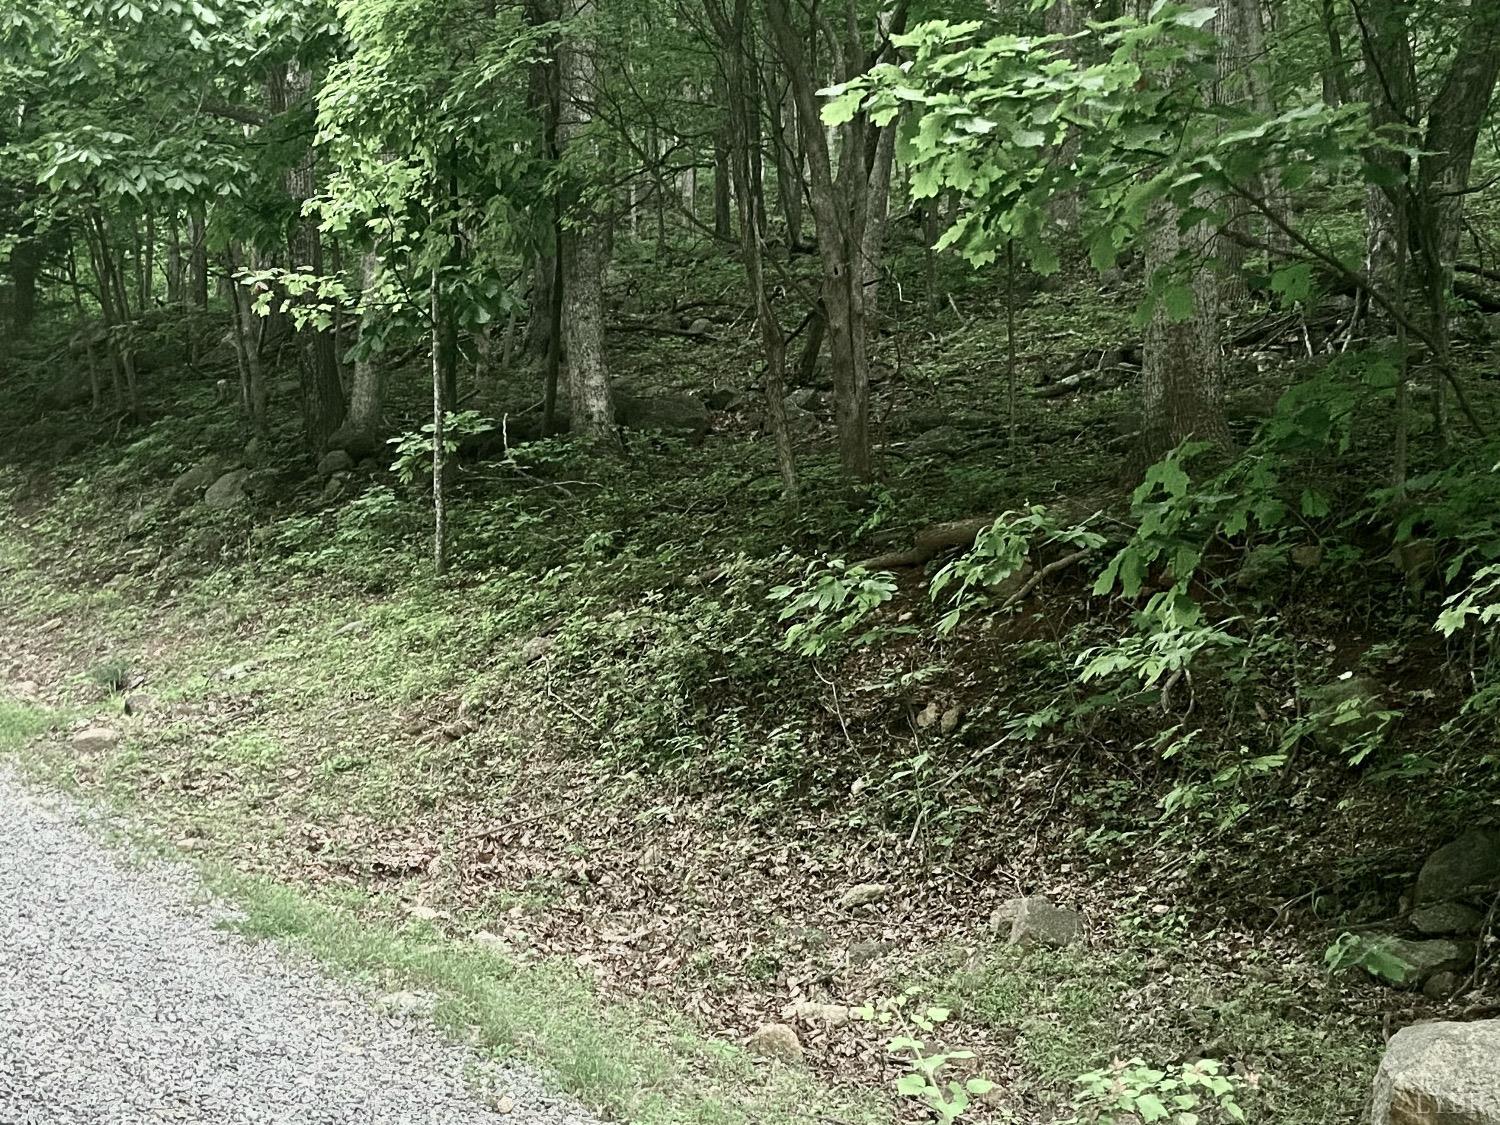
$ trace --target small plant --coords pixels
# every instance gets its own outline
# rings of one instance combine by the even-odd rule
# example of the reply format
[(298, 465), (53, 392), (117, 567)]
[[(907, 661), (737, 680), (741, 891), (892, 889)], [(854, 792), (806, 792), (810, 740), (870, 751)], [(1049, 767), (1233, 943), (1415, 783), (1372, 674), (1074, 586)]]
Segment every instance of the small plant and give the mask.
[(1362, 969), (1374, 976), (1395, 985), (1404, 984), (1408, 975), (1408, 965), (1389, 950), (1383, 941), (1346, 931), (1325, 951), (1324, 962), (1331, 973), (1341, 973), (1357, 968)]
[(815, 561), (809, 564), (800, 583), (776, 586), (769, 595), (772, 600), (785, 603), (778, 617), (781, 622), (792, 621), (779, 647), (807, 657), (821, 656), (830, 648), (847, 644), (856, 647), (869, 643), (878, 637), (911, 629), (875, 628), (859, 631), (867, 619), (878, 609), (893, 599), (897, 586), (893, 575), (885, 571), (871, 572), (860, 566), (850, 566), (840, 559), (823, 563)]
[(904, 1064), (907, 1070), (897, 1082), (897, 1094), (924, 1104), (942, 1125), (951, 1125), (966, 1113), (975, 1099), (993, 1091), (994, 1083), (979, 1077), (949, 1077), (946, 1072), (955, 1064), (974, 1059), (973, 1051), (947, 1050), (915, 1035), (931, 1036), (950, 1016), (948, 1008), (915, 1005), (919, 990), (912, 988), (897, 997), (884, 999), (855, 1010), (856, 1017), (897, 1031), (887, 1042), (887, 1051)]
[(1208, 1059), (1183, 1064), (1171, 1071), (1152, 1068), (1138, 1058), (1114, 1063), (1110, 1068), (1086, 1073), (1075, 1080), (1078, 1090), (1073, 1102), (1078, 1111), (1069, 1125), (1123, 1125), (1137, 1123), (1167, 1122), (1171, 1125), (1202, 1125), (1207, 1122), (1244, 1121), (1245, 1116), (1235, 1097), (1241, 1078), (1224, 1072), (1220, 1062)]
[(1031, 551), (1056, 542), (1071, 547), (1080, 554), (1100, 548), (1105, 541), (1103, 536), (1082, 525), (1063, 527), (1043, 505), (1033, 505), (1025, 510), (1005, 512), (977, 536), (973, 547), (962, 556), (940, 569), (931, 581), (930, 592), (935, 601), (947, 589), (949, 609), (939, 623), (939, 635), (946, 635), (956, 628), (965, 613), (996, 597), (1006, 601), (1018, 591), (1005, 589), (1025, 569)]

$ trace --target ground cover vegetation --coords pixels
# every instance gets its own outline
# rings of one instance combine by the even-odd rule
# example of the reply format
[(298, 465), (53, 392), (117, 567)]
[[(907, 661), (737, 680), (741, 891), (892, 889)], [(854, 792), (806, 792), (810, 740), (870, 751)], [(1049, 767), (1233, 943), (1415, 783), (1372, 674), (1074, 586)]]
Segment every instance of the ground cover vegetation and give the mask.
[(1460, 0), (963, 3), (759, 0), (47, 0), (0, 7), (0, 250), (8, 260), (0, 389), (0, 745), (36, 773), (106, 800), (237, 887), (258, 934), (298, 938), (341, 967), (450, 996), (449, 1025), (544, 1063), (568, 1089), (621, 1118), (646, 1120), (1355, 1121), (1388, 1027), (1496, 1011), (1495, 887), (1443, 925), (1420, 917), (1433, 848), (1496, 817), (1500, 586), (1500, 284), (1493, 93), (1500, 70), (1500, 12)]

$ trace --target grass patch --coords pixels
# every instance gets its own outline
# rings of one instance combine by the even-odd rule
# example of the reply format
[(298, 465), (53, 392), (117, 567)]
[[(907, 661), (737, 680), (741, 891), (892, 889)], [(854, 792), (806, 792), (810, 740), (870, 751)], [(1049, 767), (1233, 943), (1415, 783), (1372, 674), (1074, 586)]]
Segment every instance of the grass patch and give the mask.
[(521, 966), (483, 947), (447, 938), (425, 921), (396, 925), (362, 915), (369, 902), (355, 891), (322, 901), (285, 886), (221, 871), (211, 875), (209, 884), (241, 906), (247, 917), (234, 927), (252, 939), (282, 941), (334, 968), (385, 989), (405, 988), (432, 992), (439, 998), (433, 1016), (442, 1027), (498, 1058), (514, 1058), (543, 1067), (569, 1093), (612, 1118), (654, 1124), (781, 1121), (825, 1114), (852, 1121), (877, 1121), (875, 1108), (835, 1103), (804, 1071), (755, 1063), (737, 1046), (705, 1040), (685, 1024), (642, 1007), (604, 1004), (578, 975), (566, 967), (545, 964)]
[(55, 717), (45, 709), (29, 704), (6, 698), (0, 698), (0, 751), (12, 751), (22, 748), (30, 741), (51, 727), (55, 721)]
[(1296, 1125), (1358, 1120), (1381, 1049), (1380, 1037), (1339, 1004), (1335, 992), (1310, 992), (1279, 966), (1264, 963), (1231, 975), (1181, 949), (1172, 958), (1148, 958), (1136, 952), (1078, 948), (1061, 950), (1001, 948), (957, 964), (934, 968), (930, 979), (934, 996), (970, 1025), (986, 1028), (1009, 1041), (1018, 1085), (1043, 1100), (1070, 1087), (1077, 1076), (1136, 1056), (1157, 1067), (1204, 1058), (1219, 1059), (1240, 1072), (1250, 1084), (1242, 1100), (1253, 1119)]

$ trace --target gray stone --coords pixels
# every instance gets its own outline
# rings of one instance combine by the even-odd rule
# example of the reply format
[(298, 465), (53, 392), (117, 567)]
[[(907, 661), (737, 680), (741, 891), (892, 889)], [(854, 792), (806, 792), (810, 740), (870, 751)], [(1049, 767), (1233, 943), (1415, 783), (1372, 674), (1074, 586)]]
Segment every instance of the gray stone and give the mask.
[(248, 500), (245, 490), (245, 486), (249, 473), (244, 470), (234, 470), (219, 477), (205, 492), (203, 499), (204, 505), (217, 510), (230, 510), (244, 505)]
[(174, 501), (183, 501), (195, 498), (216, 481), (222, 472), (222, 460), (216, 456), (207, 458), (195, 464), (177, 477), (169, 490), (168, 499)]
[(839, 905), (847, 909), (877, 904), (887, 898), (891, 889), (888, 884), (858, 884), (848, 889), (840, 898)]
[(1415, 900), (1419, 905), (1453, 899), (1472, 889), (1487, 890), (1500, 886), (1500, 833), (1487, 829), (1471, 828), (1453, 841), (1434, 852), (1423, 865), (1416, 881)]
[(1400, 1029), (1389, 1041), (1374, 1082), (1369, 1122), (1373, 1125), (1500, 1125), (1500, 1019), (1464, 1023), (1438, 1022), (1419, 1024)]
[(785, 396), (785, 401), (788, 407), (793, 407), (804, 410), (811, 410), (818, 402), (818, 393), (814, 388), (804, 387), (794, 390)]
[(706, 318), (700, 317), (693, 320), (688, 326), (687, 331), (694, 335), (707, 335), (712, 329), (713, 325), (711, 321)]
[(1402, 976), (1400, 980), (1391, 980), (1385, 973), (1380, 976), (1401, 988), (1419, 989), (1429, 978), (1441, 972), (1454, 971), (1468, 967), (1473, 962), (1474, 950), (1473, 944), (1441, 939), (1409, 939), (1386, 934), (1373, 940), (1373, 945), (1401, 966)]
[(836, 1028), (848, 1025), (852, 1017), (849, 1006), (811, 1001), (800, 1001), (783, 1012), (784, 1016), (816, 1026), (824, 1026)]
[(339, 473), (347, 473), (353, 469), (355, 462), (349, 453), (341, 449), (335, 449), (325, 453), (319, 461), (317, 467), (317, 473), (323, 477), (330, 477)]
[(86, 753), (94, 753), (109, 750), (120, 741), (120, 733), (110, 728), (97, 726), (88, 728), (73, 735), (70, 741), (74, 749)]
[(779, 1023), (771, 1023), (762, 1026), (750, 1036), (747, 1045), (752, 1052), (762, 1056), (793, 1064), (801, 1064), (805, 1057), (802, 1045), (795, 1030), (789, 1024)]
[(1476, 909), (1458, 902), (1439, 902), (1418, 907), (1412, 912), (1409, 920), (1412, 926), (1424, 935), (1472, 935), (1478, 932), (1484, 922), (1484, 915)]
[(1077, 911), (1055, 906), (1042, 896), (1019, 898), (1014, 907), (1008, 944), (1018, 946), (1045, 945), (1055, 947), (1063, 947), (1076, 943), (1082, 937), (1082, 919)]

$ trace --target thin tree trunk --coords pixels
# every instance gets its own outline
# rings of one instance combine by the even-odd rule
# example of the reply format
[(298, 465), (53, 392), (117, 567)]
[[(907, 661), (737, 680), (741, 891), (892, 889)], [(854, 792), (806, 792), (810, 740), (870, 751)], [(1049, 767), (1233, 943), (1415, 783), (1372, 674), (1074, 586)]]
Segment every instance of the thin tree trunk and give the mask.
[(434, 265), (430, 285), (430, 312), (432, 323), (433, 468), (432, 484), (433, 488), (434, 533), (433, 544), (434, 573), (440, 577), (447, 572), (447, 540), (445, 487), (446, 437), (445, 430), (447, 403), (445, 396), (445, 359), (442, 353), (444, 335), (442, 311), (440, 296), (440, 268)]
[(87, 317), (82, 299), (82, 290), (73, 240), (69, 239), (67, 256), (67, 275), (73, 298), (78, 333), (83, 340), (91, 391), (91, 410), (98, 411), (102, 404), (102, 390), (94, 347), (88, 335)]
[(190, 294), (193, 305), (202, 311), (208, 307), (209, 279), (205, 215), (201, 204), (192, 211), (189, 221), (190, 241)]
[[(573, 432), (602, 447), (615, 448), (619, 445), (604, 349), (604, 276), (608, 266), (608, 221), (587, 198), (574, 200), (562, 243), (563, 331), (567, 362), (570, 411)], [(568, 27), (560, 55), (561, 93), (558, 132), (559, 150), (568, 153), (593, 146), (589, 136), (596, 69), (594, 65), (596, 0), (565, 0)]]
[[(338, 444), (356, 456), (368, 455), (379, 450), (384, 424), (385, 372), (383, 364), (362, 348), (355, 361), (350, 388), (348, 415), (340, 431)], [(378, 249), (369, 249), (361, 257), (361, 301), (364, 319), (368, 323), (383, 315), (376, 305), (375, 296), (382, 270), (381, 258)]]
[(269, 433), (267, 407), (267, 393), (253, 326), (257, 319), (250, 292), (234, 279), (243, 264), (238, 247), (231, 245), (229, 250), (230, 302), (234, 321), (236, 349), (242, 374), (242, 403), (250, 431), (254, 436), (264, 437)]
[(37, 266), (35, 243), (29, 238), (22, 238), (13, 247), (10, 257), (10, 268), (12, 287), (11, 332), (18, 338), (29, 334), (35, 319), (37, 300)]

